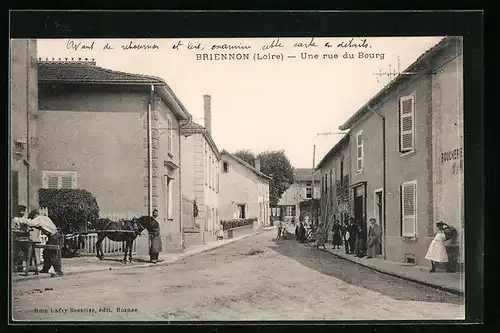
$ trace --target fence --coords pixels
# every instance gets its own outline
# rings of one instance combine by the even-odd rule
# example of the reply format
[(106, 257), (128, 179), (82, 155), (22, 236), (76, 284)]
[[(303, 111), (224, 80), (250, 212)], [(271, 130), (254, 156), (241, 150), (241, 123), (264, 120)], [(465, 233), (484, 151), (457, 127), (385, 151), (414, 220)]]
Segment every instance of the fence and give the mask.
[[(65, 235), (65, 242), (73, 243), (78, 245), (80, 255), (97, 255), (96, 244), (98, 238), (98, 234), (94, 232), (80, 235), (84, 236), (83, 242), (79, 242), (79, 235)], [(125, 242), (115, 242), (106, 237), (102, 242), (101, 247), (104, 254), (123, 254), (125, 247)], [(144, 215), (143, 213), (135, 213), (131, 212), (119, 213), (102, 213), (100, 218), (107, 218), (113, 221), (117, 221), (121, 219), (130, 219)], [(135, 240), (132, 246), (132, 253), (137, 255), (137, 243)], [(46, 244), (48, 240), (47, 236), (43, 235), (41, 237), (41, 244)], [(47, 208), (39, 210), (42, 215), (48, 215)], [(42, 214), (42, 210), (43, 210), (44, 214)]]

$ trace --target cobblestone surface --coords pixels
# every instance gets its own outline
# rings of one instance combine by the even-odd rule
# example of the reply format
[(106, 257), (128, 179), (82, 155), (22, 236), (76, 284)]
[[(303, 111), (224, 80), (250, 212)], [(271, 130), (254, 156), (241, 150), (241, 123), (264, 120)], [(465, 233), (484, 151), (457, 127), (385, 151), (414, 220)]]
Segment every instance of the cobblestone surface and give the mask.
[(457, 296), (385, 275), (299, 243), (294, 240), (273, 241), (276, 232), (272, 230), (202, 254), (190, 257), (172, 265), (93, 273), (49, 279), (18, 282), (13, 285), (13, 316), (15, 320), (97, 320), (159, 320), (164, 321), (187, 320), (394, 320), (464, 319), (463, 299)]

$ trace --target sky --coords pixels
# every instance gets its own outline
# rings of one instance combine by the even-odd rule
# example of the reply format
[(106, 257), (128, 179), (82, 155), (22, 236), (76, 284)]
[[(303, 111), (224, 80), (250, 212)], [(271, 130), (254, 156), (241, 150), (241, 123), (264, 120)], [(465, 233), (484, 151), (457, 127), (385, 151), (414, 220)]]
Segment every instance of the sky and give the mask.
[[(51, 59), (78, 58), (94, 58), (97, 66), (126, 72), (157, 76), (163, 78), (199, 124), (204, 125), (203, 95), (212, 95), (212, 135), (219, 149), (234, 152), (240, 149), (248, 149), (256, 153), (268, 150), (284, 150), (295, 168), (311, 168), (313, 164), (313, 146), (316, 146), (315, 161), (316, 165), (342, 136), (337, 128), (389, 82), (387, 75), (378, 80), (374, 73), (393, 71), (398, 69), (402, 71), (424, 52), (437, 43), (442, 37), (386, 37), (350, 38), (305, 38), (171, 39), (54, 39), (38, 40), (38, 57)], [(226, 60), (216, 59), (216, 54), (234, 55), (249, 58)], [(343, 58), (347, 54), (351, 54), (353, 58)], [(148, 48), (137, 49), (140, 44)], [(334, 134), (317, 135), (326, 132)]]

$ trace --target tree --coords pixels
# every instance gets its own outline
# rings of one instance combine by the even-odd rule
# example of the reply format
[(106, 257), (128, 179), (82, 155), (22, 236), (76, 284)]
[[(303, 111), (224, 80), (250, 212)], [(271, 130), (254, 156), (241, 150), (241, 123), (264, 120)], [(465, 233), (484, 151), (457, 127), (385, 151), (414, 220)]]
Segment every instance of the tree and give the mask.
[(246, 162), (252, 166), (255, 167), (255, 161), (256, 157), (254, 153), (251, 151), (247, 149), (241, 149), (232, 154), (234, 155)]
[(270, 206), (276, 207), (282, 195), (290, 186), (294, 180), (294, 170), (288, 158), (283, 150), (279, 150), (277, 151), (269, 151), (261, 152), (257, 157), (261, 163), (261, 171), (272, 178), (270, 182)]
[(257, 156), (251, 151), (247, 149), (240, 149), (232, 155), (234, 155), (255, 167), (255, 162), (257, 158), (260, 159), (261, 165), (261, 170), (259, 170), (273, 179), (270, 182), (270, 205), (274, 207), (277, 206), (279, 200), (284, 192), (289, 188), (293, 181), (294, 170), (287, 156), (285, 155), (284, 150), (270, 151), (261, 152)]

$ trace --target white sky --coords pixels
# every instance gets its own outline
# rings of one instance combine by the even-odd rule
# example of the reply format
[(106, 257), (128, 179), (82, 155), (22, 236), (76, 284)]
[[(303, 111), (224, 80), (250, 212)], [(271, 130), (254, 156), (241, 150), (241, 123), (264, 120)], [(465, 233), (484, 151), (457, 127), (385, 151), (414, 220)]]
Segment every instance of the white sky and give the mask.
[[(156, 50), (122, 50), (121, 45), (130, 43), (130, 39), (73, 40), (75, 44), (81, 42), (89, 44), (95, 41), (93, 50), (68, 49), (68, 39), (38, 40), (38, 56), (44, 58), (94, 58), (97, 66), (128, 72), (158, 76), (166, 81), (198, 123), (203, 124), (203, 94), (212, 94), (212, 135), (218, 147), (233, 152), (239, 149), (249, 149), (257, 153), (269, 149), (284, 149), (294, 167), (312, 168), (313, 145), (316, 145), (316, 165), (342, 135), (316, 136), (320, 132), (339, 132), (338, 127), (372, 97), (388, 80), (378, 83), (374, 73), (397, 68), (399, 56), (400, 70), (404, 70), (421, 54), (438, 42), (442, 37), (404, 37), (378, 38), (370, 37), (365, 42), (372, 47), (368, 49), (353, 48), (347, 49), (340, 48), (336, 45), (351, 38), (314, 38), (317, 47), (300, 48), (293, 45), (298, 42), (308, 43), (311, 38), (279, 38), (283, 47), (262, 51), (262, 46), (271, 43), (274, 38), (230, 39), (181, 39), (184, 45), (178, 51), (172, 48), (180, 39), (162, 39), (132, 40), (136, 44), (156, 44), (160, 48)], [(224, 60), (201, 61), (196, 59), (196, 53), (239, 53), (250, 53), (250, 60)], [(342, 55), (347, 51), (357, 56), (359, 51), (384, 54), (384, 59), (343, 59)], [(252, 49), (227, 51), (208, 49), (214, 44), (249, 45)], [(252, 61), (253, 53), (268, 54), (283, 54), (283, 61), (272, 60)], [(302, 60), (300, 56), (302, 52), (317, 53), (320, 59)], [(192, 44), (202, 43), (206, 50), (187, 50), (186, 46), (190, 40)], [(339, 59), (322, 59), (323, 53), (338, 53)], [(114, 46), (114, 50), (102, 50), (106, 43)], [(331, 48), (324, 47), (325, 42), (330, 42)], [(296, 55), (293, 60), (287, 55)]]

